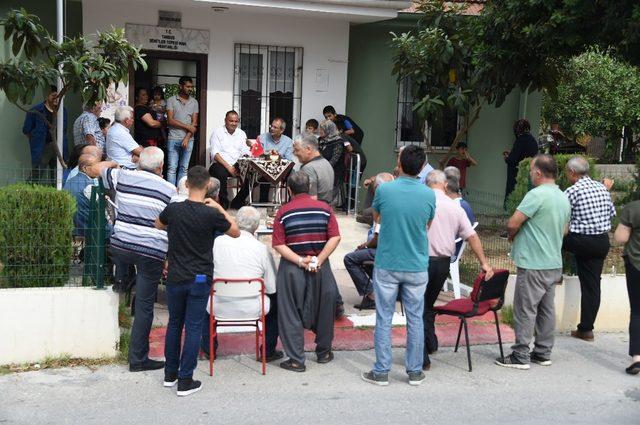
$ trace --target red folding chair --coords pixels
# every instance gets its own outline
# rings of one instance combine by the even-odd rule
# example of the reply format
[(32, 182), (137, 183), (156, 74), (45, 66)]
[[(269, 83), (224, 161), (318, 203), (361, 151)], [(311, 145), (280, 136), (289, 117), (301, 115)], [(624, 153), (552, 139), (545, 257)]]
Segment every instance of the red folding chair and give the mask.
[[(217, 334), (217, 326), (244, 326), (255, 327), (256, 341), (256, 356), (257, 360), (262, 359), (262, 374), (266, 375), (266, 355), (265, 332), (265, 300), (266, 292), (263, 278), (232, 279), (220, 278), (215, 278), (213, 282), (210, 294), (209, 304), (210, 310), (210, 337), (209, 342), (210, 376), (213, 376), (214, 350), (214, 341)], [(260, 298), (261, 307), (259, 316), (255, 317), (221, 317), (215, 315), (214, 304), (214, 295), (229, 298), (245, 298), (255, 296)], [(262, 351), (260, 354), (259, 344), (261, 340), (262, 344)]]
[(436, 314), (456, 316), (460, 319), (460, 324), (454, 352), (458, 351), (459, 344), (462, 330), (464, 326), (469, 371), (472, 372), (472, 366), (468, 332), (467, 323), (467, 319), (485, 314), (489, 311), (493, 311), (494, 315), (501, 357), (504, 357), (498, 316), (497, 313), (503, 305), (505, 292), (508, 281), (509, 271), (504, 269), (494, 270), (494, 274), (489, 280), (485, 280), (485, 273), (481, 272), (475, 279), (472, 292), (469, 298), (461, 298), (453, 300), (444, 305), (434, 307)]

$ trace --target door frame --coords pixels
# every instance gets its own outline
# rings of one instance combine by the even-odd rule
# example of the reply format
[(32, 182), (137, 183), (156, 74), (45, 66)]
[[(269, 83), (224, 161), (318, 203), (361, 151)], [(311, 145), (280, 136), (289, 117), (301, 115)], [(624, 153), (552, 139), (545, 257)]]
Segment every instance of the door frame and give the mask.
[[(197, 84), (197, 91), (199, 94), (199, 106), (198, 135), (197, 158), (191, 157), (190, 165), (201, 165), (206, 166), (207, 161), (206, 154), (207, 143), (206, 134), (207, 100), (208, 66), (208, 55), (204, 54), (183, 52), (172, 52), (161, 50), (150, 50), (144, 49), (140, 51), (147, 58), (192, 61), (197, 63), (197, 72), (199, 76)], [(135, 103), (135, 72), (130, 69), (129, 76), (129, 104), (133, 107)]]

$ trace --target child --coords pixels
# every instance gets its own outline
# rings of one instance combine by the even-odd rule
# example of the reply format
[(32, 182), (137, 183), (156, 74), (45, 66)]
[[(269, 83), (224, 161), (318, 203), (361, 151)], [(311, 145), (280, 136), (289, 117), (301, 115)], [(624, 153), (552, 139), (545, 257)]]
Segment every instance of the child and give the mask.
[(440, 163), (441, 166), (446, 163), (446, 166), (453, 166), (459, 169), (460, 173), (460, 190), (465, 189), (466, 185), (466, 171), (469, 166), (477, 166), (478, 162), (469, 155), (467, 143), (459, 142), (456, 146), (456, 155), (449, 159), (451, 152), (451, 150)]
[(318, 132), (319, 122), (315, 119), (308, 119), (305, 125), (305, 131), (311, 134), (312, 134), (318, 138)]

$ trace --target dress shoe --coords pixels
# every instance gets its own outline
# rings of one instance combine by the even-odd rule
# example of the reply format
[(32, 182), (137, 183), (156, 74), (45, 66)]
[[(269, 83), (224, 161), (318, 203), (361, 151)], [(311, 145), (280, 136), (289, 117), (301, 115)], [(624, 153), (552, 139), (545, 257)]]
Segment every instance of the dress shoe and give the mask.
[(354, 308), (361, 310), (375, 310), (375, 300), (372, 299), (368, 297), (364, 297), (361, 303), (359, 304), (354, 305)]
[(581, 339), (588, 342), (593, 342), (594, 340), (594, 336), (593, 331), (586, 331), (574, 330), (572, 331), (571, 332), (571, 336), (575, 338)]
[(148, 358), (145, 362), (137, 364), (130, 364), (129, 367), (130, 372), (137, 372), (155, 370), (164, 368), (165, 363), (164, 361), (160, 361), (149, 359)]
[[(278, 360), (284, 357), (284, 355), (283, 351), (279, 350), (275, 350), (271, 353), (267, 353), (266, 356), (266, 362), (268, 363), (273, 361)], [(262, 361), (262, 357), (260, 355), (257, 359), (257, 361), (261, 362)]]

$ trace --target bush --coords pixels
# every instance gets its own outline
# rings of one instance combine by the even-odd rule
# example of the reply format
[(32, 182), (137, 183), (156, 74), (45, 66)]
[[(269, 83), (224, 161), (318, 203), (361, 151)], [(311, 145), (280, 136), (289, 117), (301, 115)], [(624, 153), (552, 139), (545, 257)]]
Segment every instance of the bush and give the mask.
[(68, 192), (38, 185), (17, 184), (0, 188), (0, 288), (33, 287), (52, 287), (65, 285), (68, 280), (72, 248), (73, 217), (76, 207), (76, 202)]
[[(515, 189), (508, 197), (506, 207), (509, 215), (513, 214), (526, 194), (531, 188), (529, 177), (529, 170), (531, 158), (526, 158), (519, 163)], [(559, 175), (556, 181), (561, 190), (564, 190), (570, 186), (566, 174), (566, 162), (575, 155), (554, 155), (557, 163)], [(600, 176), (598, 171), (595, 167), (595, 160), (592, 158), (587, 158), (590, 164), (590, 174), (592, 178), (597, 180)]]

